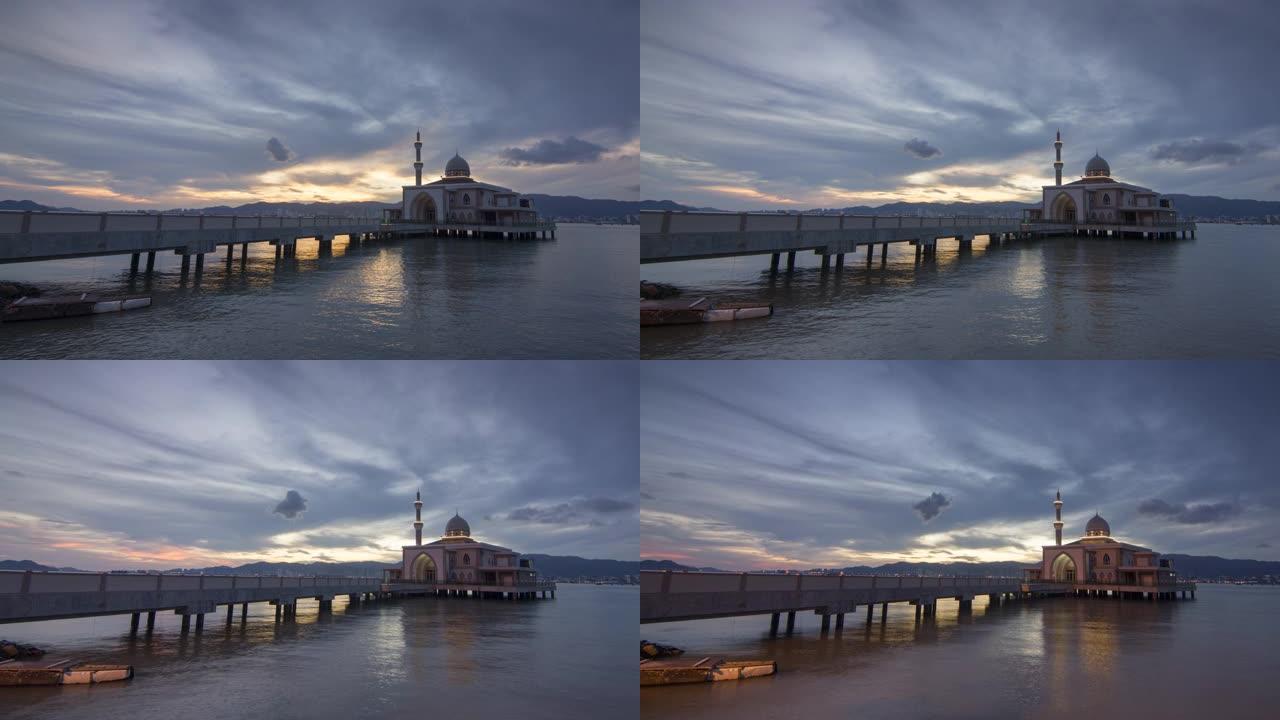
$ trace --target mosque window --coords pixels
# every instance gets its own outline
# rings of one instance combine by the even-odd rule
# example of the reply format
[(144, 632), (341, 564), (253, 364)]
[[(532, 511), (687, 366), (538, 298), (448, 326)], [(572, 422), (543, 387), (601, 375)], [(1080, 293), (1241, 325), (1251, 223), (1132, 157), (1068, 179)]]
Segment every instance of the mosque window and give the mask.
[(463, 197), (463, 204), (466, 205), (470, 205), (471, 203), (470, 197), (469, 194), (464, 194)]
[(1104, 554), (1103, 557), (1103, 564), (1106, 565), (1110, 565), (1110, 561), (1109, 554)]
[(463, 558), (463, 564), (466, 565), (470, 565), (470, 557), (468, 553), (464, 553)]
[(1109, 194), (1104, 194), (1103, 197), (1103, 201), (1104, 205), (1109, 205), (1111, 204), (1111, 200)]

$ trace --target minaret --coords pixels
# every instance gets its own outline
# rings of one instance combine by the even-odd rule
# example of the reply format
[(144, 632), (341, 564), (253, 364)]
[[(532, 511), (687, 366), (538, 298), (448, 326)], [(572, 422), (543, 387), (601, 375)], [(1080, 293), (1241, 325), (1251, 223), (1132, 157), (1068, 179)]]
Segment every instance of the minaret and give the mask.
[(421, 149), (422, 145), (420, 131), (417, 132), (415, 143), (415, 160), (414, 164), (415, 172), (415, 186), (422, 186), (422, 170), (423, 164), (421, 160)]
[(1056, 159), (1054, 163), (1055, 173), (1055, 185), (1062, 186), (1062, 173), (1063, 163), (1061, 157), (1062, 142), (1059, 129), (1056, 134), (1056, 138), (1054, 143), (1056, 155)]
[(1055, 510), (1055, 522), (1053, 523), (1055, 530), (1055, 541), (1056, 546), (1062, 546), (1062, 529), (1064, 524), (1061, 519), (1061, 510), (1063, 503), (1061, 498), (1060, 491), (1058, 491), (1054, 502)]
[(423, 523), (421, 520), (421, 508), (423, 504), (420, 498), (420, 491), (415, 493), (415, 522), (413, 523), (415, 532), (415, 546), (422, 546), (422, 533)]

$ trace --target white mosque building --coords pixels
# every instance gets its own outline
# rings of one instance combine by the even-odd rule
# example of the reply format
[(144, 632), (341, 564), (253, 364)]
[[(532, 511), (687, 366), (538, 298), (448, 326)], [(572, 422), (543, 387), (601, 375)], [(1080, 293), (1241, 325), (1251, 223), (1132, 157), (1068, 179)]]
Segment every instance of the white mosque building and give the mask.
[(387, 210), (384, 219), (390, 222), (412, 222), (441, 225), (465, 225), (482, 232), (504, 232), (504, 228), (535, 228), (540, 221), (533, 200), (507, 188), (472, 179), (469, 163), (457, 153), (446, 163), (443, 176), (424, 185), (422, 177), (421, 135), (418, 131), (415, 141), (415, 184), (402, 187), (402, 203), (400, 207)]
[(453, 594), (510, 595), (514, 597), (530, 597), (538, 591), (554, 592), (554, 586), (541, 582), (531, 560), (508, 548), (473, 539), (468, 522), (456, 513), (446, 523), (443, 535), (437, 540), (424, 544), (422, 540), (421, 500), (420, 492), (415, 495), (414, 544), (403, 546), (401, 566), (387, 571), (388, 582), (430, 586), (427, 591)]
[(1109, 163), (1096, 153), (1086, 164), (1084, 175), (1079, 179), (1063, 185), (1061, 152), (1063, 144), (1059, 130), (1054, 143), (1056, 155), (1054, 185), (1043, 186), (1041, 207), (1026, 210), (1024, 219), (1030, 222), (1053, 222), (1118, 226), (1133, 226), (1140, 231), (1144, 227), (1171, 225), (1178, 220), (1171, 200), (1148, 188), (1118, 181), (1112, 177)]

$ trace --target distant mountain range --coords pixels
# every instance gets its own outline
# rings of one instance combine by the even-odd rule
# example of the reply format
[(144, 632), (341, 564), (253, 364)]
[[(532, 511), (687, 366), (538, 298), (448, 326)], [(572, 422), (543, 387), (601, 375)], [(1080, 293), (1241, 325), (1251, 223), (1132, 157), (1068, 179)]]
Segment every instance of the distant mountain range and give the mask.
[[(1022, 562), (958, 563), (917, 563), (899, 562), (876, 566), (851, 566), (838, 570), (847, 574), (871, 575), (962, 575), (1020, 577), (1023, 568), (1033, 565), (1034, 561)], [(1197, 556), (1181, 554), (1166, 554), (1161, 556), (1171, 560), (1179, 574), (1186, 577), (1206, 579), (1245, 579), (1271, 576), (1280, 582), (1280, 561), (1239, 560), (1227, 559), (1215, 556)], [(699, 568), (681, 564), (668, 560), (643, 560), (640, 564), (642, 570), (704, 571), (719, 571), (713, 568)]]
[[(399, 567), (397, 563), (361, 562), (333, 563), (279, 563), (257, 562), (234, 567), (228, 566), (217, 566), (201, 568), (174, 568), (162, 571), (169, 573), (185, 572), (218, 575), (309, 576), (314, 575), (353, 576), (380, 576), (385, 568)], [(541, 554), (526, 554), (521, 557), (530, 558), (541, 575), (550, 578), (609, 578), (639, 574), (640, 562), (605, 559), (588, 559), (576, 556), (556, 556)], [(0, 560), (0, 570), (63, 571), (80, 571), (75, 568), (46, 566), (29, 560)]]

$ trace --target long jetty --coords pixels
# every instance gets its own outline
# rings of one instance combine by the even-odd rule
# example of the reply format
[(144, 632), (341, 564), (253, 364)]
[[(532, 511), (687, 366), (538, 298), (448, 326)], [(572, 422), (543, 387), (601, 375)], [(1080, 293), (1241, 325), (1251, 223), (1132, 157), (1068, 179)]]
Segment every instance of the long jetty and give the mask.
[(182, 617), (182, 630), (187, 631), (194, 615), (197, 630), (203, 628), (205, 614), (216, 612), (218, 606), (226, 606), (227, 622), (231, 622), (235, 607), (240, 606), (242, 619), (246, 617), (249, 603), (266, 602), (275, 606), (276, 619), (295, 617), (298, 599), (318, 599), (320, 613), (329, 612), (334, 597), (346, 594), (351, 602), (387, 597), (380, 578), (371, 577), (291, 577), (14, 571), (0, 571), (0, 623), (9, 623), (96, 616), (130, 614), (132, 631), (138, 629), (141, 613), (147, 613), (146, 628), (153, 629), (157, 611), (172, 611)]

